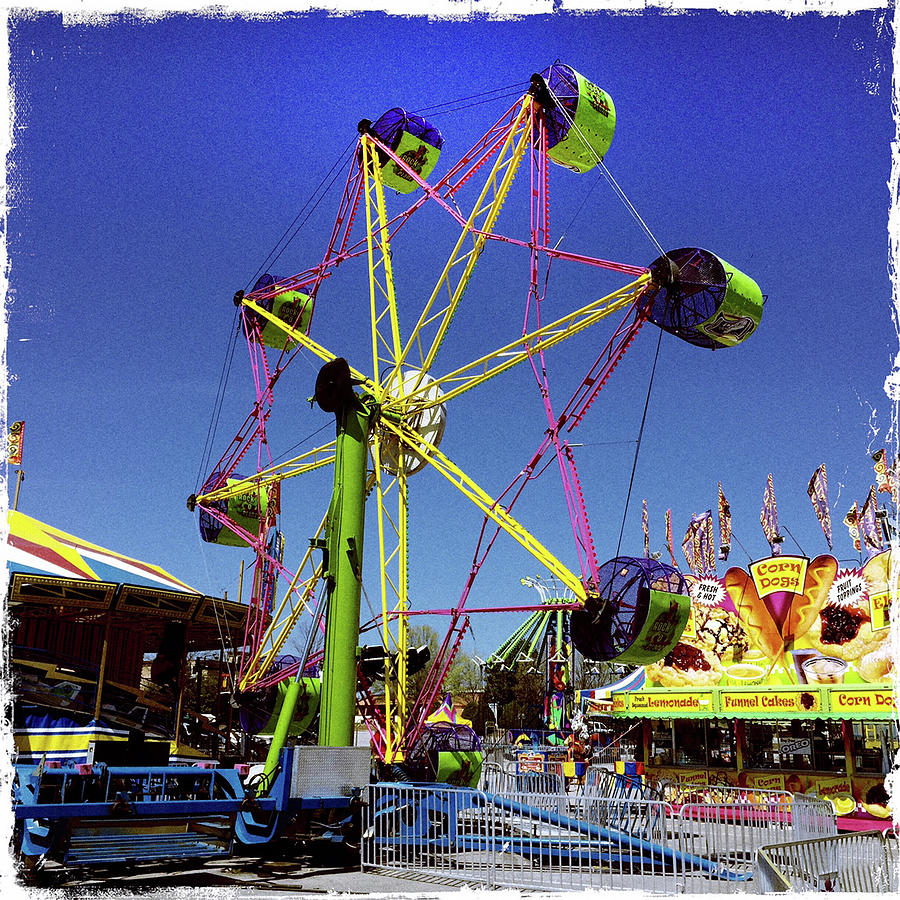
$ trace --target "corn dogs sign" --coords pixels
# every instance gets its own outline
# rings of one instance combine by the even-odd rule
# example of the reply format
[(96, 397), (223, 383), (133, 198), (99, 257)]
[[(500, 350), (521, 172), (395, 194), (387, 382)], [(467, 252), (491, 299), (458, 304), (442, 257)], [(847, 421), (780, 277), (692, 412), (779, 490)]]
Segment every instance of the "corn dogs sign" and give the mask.
[(776, 592), (788, 592), (802, 595), (809, 560), (805, 557), (787, 556), (780, 556), (760, 560), (750, 564), (750, 570), (758, 595), (764, 597)]

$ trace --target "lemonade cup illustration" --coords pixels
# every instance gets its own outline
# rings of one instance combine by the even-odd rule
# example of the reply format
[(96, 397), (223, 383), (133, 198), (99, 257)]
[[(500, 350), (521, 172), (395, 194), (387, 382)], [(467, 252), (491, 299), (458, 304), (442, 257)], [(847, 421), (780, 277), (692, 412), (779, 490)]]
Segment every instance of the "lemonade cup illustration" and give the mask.
[(751, 662), (742, 661), (728, 666), (725, 671), (727, 683), (735, 685), (750, 685), (759, 684), (762, 680), (765, 674), (765, 669), (761, 666)]
[(805, 660), (802, 664), (802, 669), (808, 683), (813, 684), (834, 684), (843, 683), (848, 667), (848, 663), (842, 659), (826, 656), (818, 656)]

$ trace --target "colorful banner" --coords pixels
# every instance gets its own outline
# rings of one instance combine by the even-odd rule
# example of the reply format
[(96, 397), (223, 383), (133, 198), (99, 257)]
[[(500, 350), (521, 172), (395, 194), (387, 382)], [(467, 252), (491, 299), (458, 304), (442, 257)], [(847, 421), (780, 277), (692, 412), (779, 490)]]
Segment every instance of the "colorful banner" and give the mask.
[(671, 509), (668, 509), (666, 513), (666, 542), (668, 551), (669, 551), (673, 567), (678, 568), (674, 552), (671, 516)]
[(897, 712), (892, 689), (887, 685), (883, 690), (874, 690), (866, 686), (843, 686), (838, 689), (833, 689), (830, 693), (830, 708), (832, 712), (838, 712), (849, 716), (854, 714), (865, 713), (883, 713), (892, 718)]
[[(760, 685), (755, 687), (723, 686), (690, 689), (650, 688), (612, 694), (612, 714), (646, 718), (674, 719), (694, 718), (747, 719), (751, 720), (840, 718), (878, 721), (891, 718), (897, 714), (893, 688), (890, 684), (879, 686), (855, 684), (834, 686), (818, 685)], [(795, 743), (783, 748), (783, 753), (796, 755), (804, 752), (803, 738), (798, 738)]]
[(875, 486), (873, 484), (859, 514), (858, 526), (860, 534), (869, 558), (883, 549), (883, 541), (877, 518), (878, 506)]
[(816, 470), (810, 480), (807, 490), (821, 527), (825, 535), (829, 550), (833, 550), (832, 527), (827, 495), (827, 478), (825, 465), (823, 462)]
[(731, 536), (732, 528), (730, 507), (725, 498), (721, 484), (719, 481), (718, 489), (719, 543), (720, 541), (719, 559), (723, 561), (727, 561), (731, 546)]
[[(890, 587), (890, 550), (875, 554), (862, 568), (838, 571), (837, 560), (826, 554), (811, 560), (801, 556), (774, 556), (751, 563), (748, 571), (732, 566), (723, 579), (685, 575), (691, 599), (690, 619), (677, 645), (662, 659), (646, 667), (646, 688), (690, 689), (745, 688), (764, 693), (768, 688), (795, 686), (885, 685), (894, 676), (889, 634), (892, 598)], [(801, 713), (794, 700), (792, 710)]]
[(735, 690), (722, 689), (719, 693), (719, 711), (728, 717), (735, 717), (741, 714), (758, 718), (770, 715), (783, 716), (789, 714), (798, 714), (802, 715), (819, 713), (825, 710), (819, 690), (799, 691), (793, 688), (778, 689), (767, 685), (758, 690), (733, 689)]
[(647, 505), (647, 500), (643, 498), (642, 513), (642, 526), (644, 545), (644, 557), (650, 559), (649, 536), (649, 523)]
[(716, 570), (716, 550), (713, 538), (712, 511), (708, 510), (698, 516), (691, 516), (691, 524), (696, 526), (695, 533), (694, 555), (697, 562), (697, 575), (712, 575)]
[(772, 474), (770, 473), (768, 477), (760, 519), (763, 530), (773, 556), (779, 555), (781, 551), (781, 545), (783, 538), (778, 532), (777, 510), (775, 498)]
[(671, 690), (662, 692), (644, 691), (631, 692), (628, 696), (628, 711), (634, 713), (650, 713), (661, 718), (695, 715), (707, 716), (713, 713), (713, 694), (708, 692), (688, 691), (680, 692)]
[(18, 421), (12, 423), (9, 428), (8, 437), (8, 464), (19, 467), (22, 463), (22, 452), (23, 446), (25, 421)]
[(682, 550), (689, 569), (693, 574), (698, 574), (700, 566), (699, 559), (699, 543), (698, 526), (694, 518), (692, 518), (682, 542)]
[(733, 769), (658, 765), (652, 759), (647, 770), (656, 778), (670, 783), (667, 793), (672, 802), (684, 804), (704, 802), (707, 786), (727, 786), (745, 789), (747, 802), (754, 802), (754, 791), (776, 791), (797, 794), (808, 793), (830, 799), (838, 816), (854, 815), (860, 809), (877, 818), (890, 818), (889, 808), (877, 803), (868, 802), (867, 798), (884, 799), (884, 776), (823, 775), (805, 772), (737, 771)]
[(712, 514), (709, 510), (699, 515), (693, 515), (684, 538), (682, 549), (691, 572), (698, 575), (708, 575), (715, 572), (715, 555), (712, 518)]
[(844, 523), (847, 527), (855, 549), (861, 552), (861, 544), (859, 528), (859, 512), (858, 503), (855, 501), (853, 505), (844, 518)]
[(890, 494), (894, 494), (896, 482), (895, 480), (897, 464), (897, 459), (892, 466), (888, 468), (886, 450), (883, 448), (875, 452), (872, 456), (878, 492), (886, 492)]

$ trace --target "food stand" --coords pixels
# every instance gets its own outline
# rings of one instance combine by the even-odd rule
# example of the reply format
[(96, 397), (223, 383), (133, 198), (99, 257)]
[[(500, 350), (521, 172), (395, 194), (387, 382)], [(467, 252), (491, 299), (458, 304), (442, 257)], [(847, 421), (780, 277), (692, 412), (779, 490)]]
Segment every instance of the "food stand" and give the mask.
[(611, 692), (612, 720), (641, 720), (643, 760), (648, 775), (682, 785), (717, 784), (825, 795), (833, 801), (843, 829), (887, 827), (891, 814), (885, 777), (898, 750), (890, 639), (890, 551), (884, 551), (859, 568), (839, 571), (834, 557), (773, 556), (727, 572), (724, 578), (690, 576), (691, 616), (681, 640), (664, 659), (645, 667), (645, 682), (637, 689)]

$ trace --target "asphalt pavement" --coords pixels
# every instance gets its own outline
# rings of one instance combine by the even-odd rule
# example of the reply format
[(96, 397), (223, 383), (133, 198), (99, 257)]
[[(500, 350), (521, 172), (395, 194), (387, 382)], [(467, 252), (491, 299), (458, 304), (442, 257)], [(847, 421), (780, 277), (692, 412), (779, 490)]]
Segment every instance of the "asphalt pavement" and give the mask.
[(23, 889), (24, 894), (42, 900), (56, 896), (78, 898), (107, 896), (112, 900), (120, 898), (151, 898), (158, 895), (169, 900), (227, 900), (231, 898), (288, 896), (299, 897), (326, 894), (381, 897), (406, 896), (428, 898), (462, 889), (458, 883), (436, 877), (415, 879), (362, 871), (357, 867), (337, 866), (329, 868), (307, 858), (293, 859), (257, 859), (243, 856), (197, 863), (146, 864), (80, 872), (48, 868), (34, 884)]

